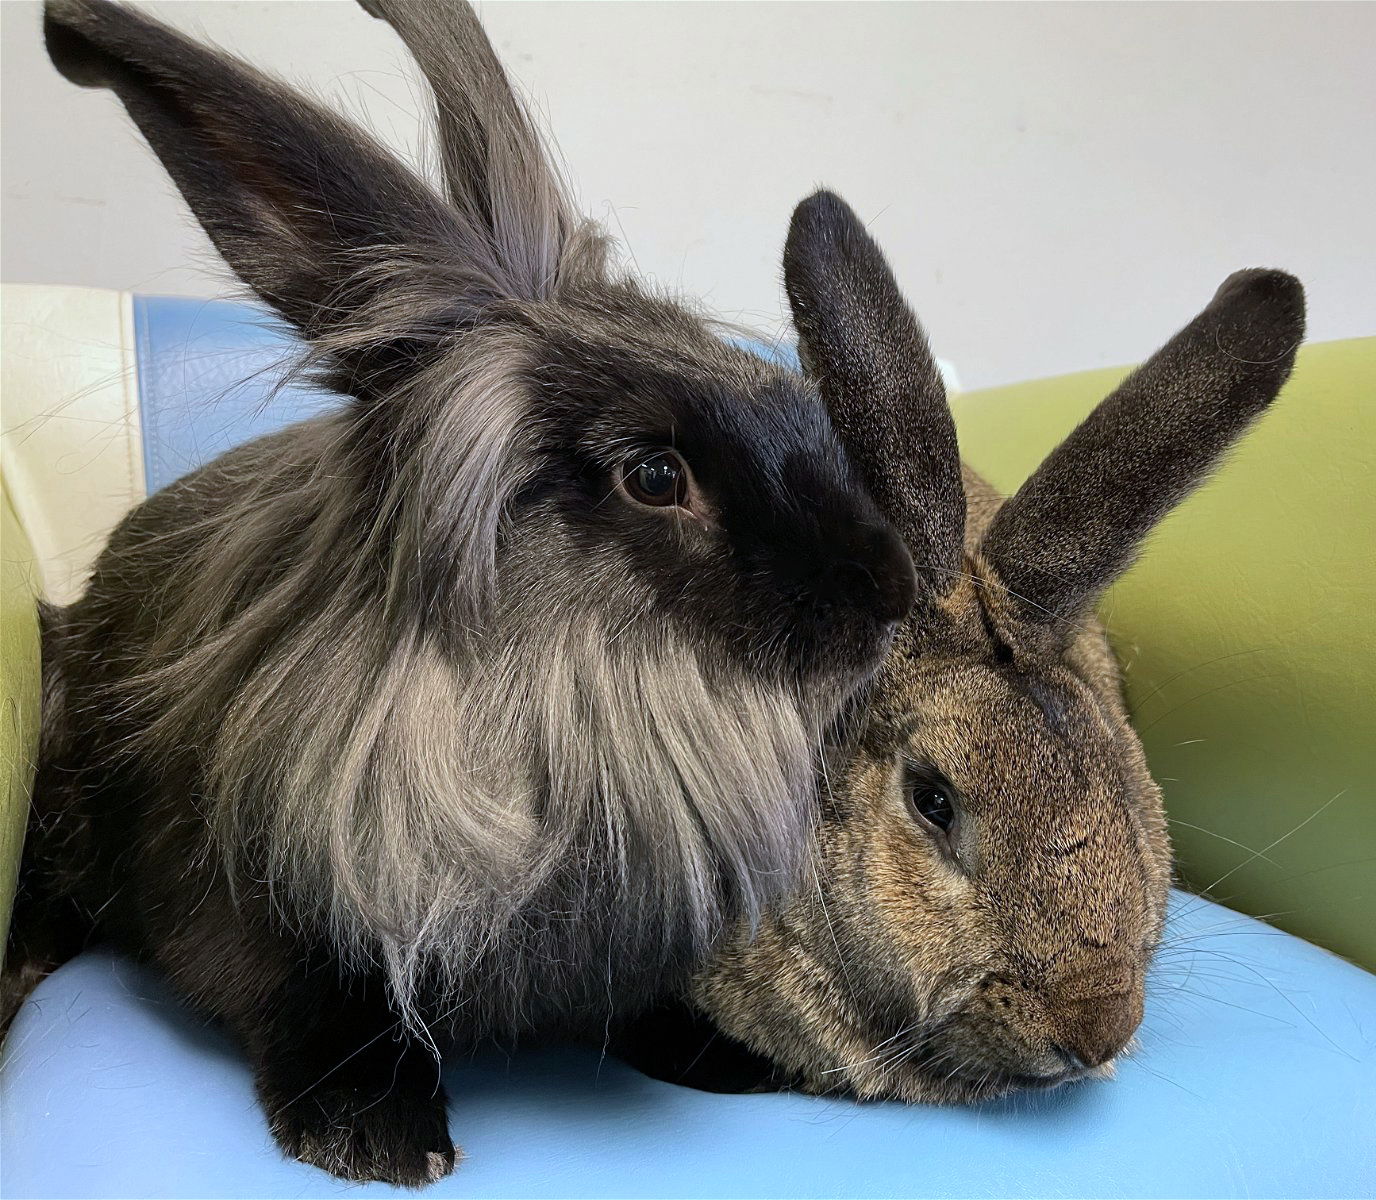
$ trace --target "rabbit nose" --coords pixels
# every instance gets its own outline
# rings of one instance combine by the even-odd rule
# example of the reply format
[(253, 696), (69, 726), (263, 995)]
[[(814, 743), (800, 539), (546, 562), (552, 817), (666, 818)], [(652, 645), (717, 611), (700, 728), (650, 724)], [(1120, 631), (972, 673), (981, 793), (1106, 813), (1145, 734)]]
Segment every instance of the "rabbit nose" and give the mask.
[(1096, 1067), (1112, 1059), (1127, 1045), (1140, 1023), (1143, 1013), (1143, 999), (1139, 990), (1110, 995), (1098, 995), (1062, 1002), (1057, 1015), (1058, 1034), (1056, 1048), (1065, 1058), (1082, 1068)]
[(917, 599), (917, 576), (911, 557), (904, 543), (890, 527), (868, 529), (851, 554), (836, 564), (834, 581), (851, 601), (869, 609), (879, 621), (897, 622), (907, 615)]

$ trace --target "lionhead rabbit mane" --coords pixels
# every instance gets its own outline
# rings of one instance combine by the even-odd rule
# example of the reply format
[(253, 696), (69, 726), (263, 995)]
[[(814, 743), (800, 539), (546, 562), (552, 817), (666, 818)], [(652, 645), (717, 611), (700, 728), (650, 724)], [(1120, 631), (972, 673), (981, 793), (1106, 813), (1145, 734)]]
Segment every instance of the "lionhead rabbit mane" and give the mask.
[(1107, 397), (1006, 502), (959, 460), (945, 394), (923, 335), (877, 247), (855, 215), (835, 196), (821, 192), (798, 207), (785, 252), (785, 278), (806, 357), (853, 457), (912, 550), (928, 588), (899, 633), (862, 716), (857, 744), (830, 764), (810, 881), (767, 914), (758, 930), (742, 927), (691, 986), (688, 1009), (671, 1004), (625, 1034), (626, 1053), (656, 1074), (729, 1090), (763, 1084), (920, 1101), (968, 1101), (1103, 1073), (1130, 1042), (1143, 1014), (1145, 977), (1165, 923), (1170, 854), (1164, 809), (1124, 703), (1117, 666), (1093, 606), (1155, 524), (1193, 488), (1275, 397), (1288, 376), (1304, 332), (1304, 289), (1282, 271), (1248, 270), (1231, 276), (1201, 313)]
[[(117, 94), (231, 268), (308, 341), (317, 375), (346, 398), (337, 410), (232, 451), (148, 499), (114, 533), (81, 600), (47, 615), (45, 738), (13, 953), (30, 978), (70, 950), (53, 929), (94, 930), (159, 963), (184, 994), (242, 1034), (278, 1137), (293, 1151), (351, 1177), (409, 1179), (429, 1168), (403, 1133), (356, 1132), (398, 1104), (444, 1114), (435, 1088), (343, 1117), (310, 1090), (344, 1029), (372, 1037), (399, 1013), (410, 1035), (438, 1041), (601, 1027), (698, 963), (726, 921), (748, 920), (798, 876), (815, 808), (813, 774), (823, 737), (875, 671), (920, 586), (908, 552), (850, 464), (814, 384), (728, 342), (705, 316), (614, 271), (602, 232), (579, 217), (469, 7), (437, 0), (369, 4), (399, 32), (435, 94), (443, 193), (430, 187), (363, 133), (296, 91), (127, 7), (100, 0), (50, 0), (44, 24), (51, 59), (70, 80)], [(282, 1098), (304, 1095), (317, 1105), (303, 1117)], [(315, 1127), (345, 1130), (327, 1153)], [(396, 1065), (372, 1063), (369, 1088)]]

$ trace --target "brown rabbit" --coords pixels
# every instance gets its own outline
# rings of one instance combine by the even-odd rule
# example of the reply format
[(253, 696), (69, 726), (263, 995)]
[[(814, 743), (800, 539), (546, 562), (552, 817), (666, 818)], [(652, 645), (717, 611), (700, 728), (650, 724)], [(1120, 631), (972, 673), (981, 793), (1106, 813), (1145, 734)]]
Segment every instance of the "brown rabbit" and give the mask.
[(916, 1101), (969, 1101), (1103, 1072), (1130, 1041), (1143, 1015), (1144, 974), (1162, 931), (1171, 857), (1161, 797), (1125, 711), (1117, 668), (1093, 604), (1131, 561), (1149, 530), (1198, 483), (1282, 387), (1304, 332), (1303, 288), (1291, 275), (1260, 269), (1231, 275), (1206, 309), (1098, 406), (1007, 502), (960, 462), (942, 384), (924, 337), (873, 241), (839, 198), (819, 192), (796, 210), (785, 254), (785, 278), (806, 362), (882, 510), (906, 536), (925, 594), (903, 628), (848, 747), (837, 752), (824, 791), (813, 884), (725, 946), (692, 988), (689, 1011), (664, 1009), (620, 1047), (650, 1073), (727, 1091), (769, 1084)]

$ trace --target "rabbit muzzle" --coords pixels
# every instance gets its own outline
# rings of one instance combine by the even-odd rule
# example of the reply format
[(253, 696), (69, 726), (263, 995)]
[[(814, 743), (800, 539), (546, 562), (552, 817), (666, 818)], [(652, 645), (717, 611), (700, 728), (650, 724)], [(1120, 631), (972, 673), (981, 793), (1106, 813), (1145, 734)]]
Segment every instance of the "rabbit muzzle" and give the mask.
[(1100, 1073), (1129, 1046), (1143, 1016), (1144, 987), (1141, 971), (1129, 965), (1112, 964), (1066, 979), (1036, 986), (999, 976), (988, 978), (947, 1024), (947, 1036), (933, 1039), (931, 1062), (960, 1062), (950, 1081), (958, 1089), (962, 1083), (977, 1095), (953, 1097), (965, 1099), (1017, 1089), (1054, 1086)]
[[(774, 669), (816, 722), (829, 722), (841, 704), (878, 669), (892, 643), (895, 632), (917, 599), (918, 581), (911, 554), (891, 525), (877, 518), (866, 504), (854, 504), (838, 490), (822, 497), (813, 511), (766, 519), (763, 513), (734, 513), (735, 563), (714, 594), (707, 576), (693, 577), (686, 591), (671, 598), (673, 606), (691, 606), (697, 621), (716, 609), (722, 615), (718, 625), (730, 656), (742, 658), (756, 671)], [(748, 581), (748, 586), (731, 587), (731, 578)]]
[(873, 526), (855, 530), (853, 544), (831, 562), (821, 564), (811, 574), (812, 589), (818, 604), (852, 607), (878, 624), (891, 627), (908, 615), (916, 599), (917, 578), (910, 554), (892, 528), (887, 526)]

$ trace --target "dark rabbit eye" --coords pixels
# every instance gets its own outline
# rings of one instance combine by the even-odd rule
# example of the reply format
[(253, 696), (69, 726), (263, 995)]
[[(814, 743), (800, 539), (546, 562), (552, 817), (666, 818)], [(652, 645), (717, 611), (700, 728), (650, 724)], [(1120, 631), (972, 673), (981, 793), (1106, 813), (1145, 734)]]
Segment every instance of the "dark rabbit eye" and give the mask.
[(908, 801), (916, 815), (925, 823), (941, 833), (948, 832), (956, 820), (956, 807), (953, 788), (948, 782), (932, 769), (908, 763), (905, 767), (905, 790)]
[(621, 480), (628, 495), (640, 504), (652, 507), (666, 507), (685, 504), (688, 481), (686, 466), (676, 454), (666, 451), (656, 453), (648, 457), (638, 457), (627, 463)]

